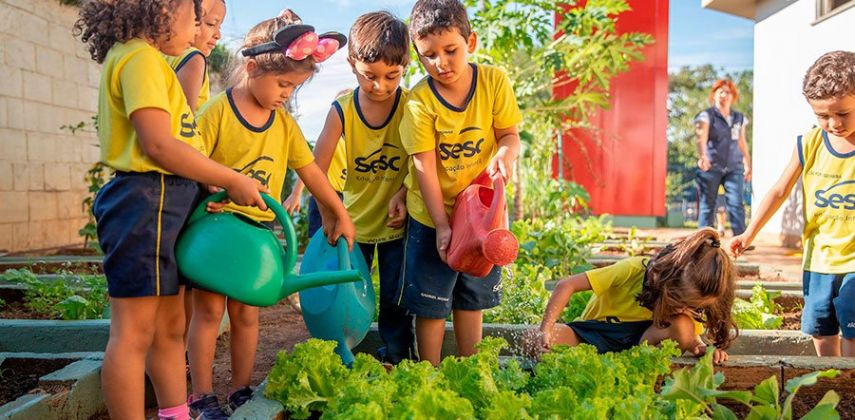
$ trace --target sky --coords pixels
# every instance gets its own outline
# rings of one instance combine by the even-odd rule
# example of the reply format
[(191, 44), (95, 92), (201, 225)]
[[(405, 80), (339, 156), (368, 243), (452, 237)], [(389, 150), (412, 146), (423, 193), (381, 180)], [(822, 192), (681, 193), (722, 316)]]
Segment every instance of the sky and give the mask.
[[(731, 70), (751, 69), (753, 61), (753, 21), (700, 8), (700, 0), (670, 0), (669, 68), (674, 69), (686, 65), (712, 64), (716, 67)], [(352, 23), (359, 15), (371, 11), (386, 10), (404, 19), (408, 16), (415, 0), (304, 0), (292, 2), (285, 2), (266, 0), (226, 0), (228, 8), (222, 31), (224, 40), (234, 48), (240, 45), (241, 38), (254, 24), (277, 15), (283, 7), (290, 7), (308, 24), (313, 25), (319, 32), (338, 31), (347, 34)], [(307, 139), (313, 143), (320, 132), (331, 102), (339, 90), (356, 87), (356, 81), (346, 60), (346, 53), (342, 50), (321, 65), (321, 70), (297, 94), (298, 121)], [(648, 0), (631, 0), (630, 4), (637, 7)]]

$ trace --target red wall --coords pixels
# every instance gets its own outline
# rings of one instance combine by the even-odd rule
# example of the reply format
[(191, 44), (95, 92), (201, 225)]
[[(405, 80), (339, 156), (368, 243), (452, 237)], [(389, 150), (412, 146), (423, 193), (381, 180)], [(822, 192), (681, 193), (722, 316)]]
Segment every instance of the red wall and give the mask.
[[(667, 67), (668, 39), (668, 0), (628, 0), (633, 10), (620, 15), (617, 22), (617, 32), (642, 32), (651, 34), (656, 41), (643, 50), (646, 60), (632, 64), (630, 70), (614, 79), (611, 86), (611, 108), (595, 115), (592, 121), (600, 130), (597, 134), (573, 132), (573, 140), (567, 136), (562, 137), (563, 176), (584, 186), (591, 195), (591, 207), (596, 214), (606, 213), (619, 216), (665, 216), (665, 182), (667, 151), (666, 135), (668, 78)], [(571, 87), (555, 88), (555, 95), (559, 97), (567, 96)], [(553, 165), (553, 176), (558, 174), (557, 155)], [(593, 136), (603, 143), (598, 145)]]

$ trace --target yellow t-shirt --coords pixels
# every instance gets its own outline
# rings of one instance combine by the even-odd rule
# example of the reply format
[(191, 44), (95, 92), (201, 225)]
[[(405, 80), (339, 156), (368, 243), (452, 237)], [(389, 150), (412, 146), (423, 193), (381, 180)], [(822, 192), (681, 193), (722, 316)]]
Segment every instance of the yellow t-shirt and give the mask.
[(162, 109), (170, 114), (171, 132), (173, 136), (200, 151), (204, 150), (198, 132), (194, 115), (189, 107), (178, 79), (157, 49), (140, 39), (133, 39), (125, 43), (117, 43), (112, 46), (103, 63), (99, 94), (98, 118), (101, 161), (115, 170), (129, 172), (145, 172), (154, 171), (166, 174), (171, 174), (145, 155), (139, 143), (138, 138), (130, 119), (131, 114), (139, 109), (150, 108)]
[(201, 56), (205, 62), (205, 70), (203, 74), (203, 81), (198, 96), (197, 104), (197, 109), (201, 109), (202, 105), (206, 103), (210, 97), (210, 89), (209, 78), (207, 68), (207, 60), (203, 53), (194, 47), (186, 49), (180, 56), (172, 56), (164, 55), (164, 57), (176, 74), (191, 58), (197, 55)]
[[(588, 280), (592, 287), (593, 295), (582, 314), (577, 320), (593, 320), (611, 322), (631, 322), (652, 320), (652, 312), (639, 304), (635, 297), (641, 293), (649, 257), (630, 257), (608, 266), (586, 272)], [(703, 325), (695, 321), (696, 334), (700, 335), (703, 331)]]
[(398, 128), (404, 113), (404, 107), (407, 97), (407, 92), (399, 87), (392, 110), (384, 122), (378, 126), (371, 126), (364, 118), (359, 104), (358, 89), (337, 99), (333, 104), (342, 122), (348, 176), (344, 191), (344, 202), (356, 228), (356, 240), (365, 243), (380, 243), (402, 238), (403, 228), (394, 229), (386, 226), (389, 202), (394, 194), (400, 190), (407, 172), (408, 155), (401, 144), (401, 139)]
[(855, 272), (855, 195), (855, 152), (844, 154), (836, 152), (829, 142), (826, 131), (816, 128), (798, 138), (798, 152), (802, 167), (803, 207), (805, 224), (803, 234), (804, 259), (803, 270), (831, 274), (851, 273)]
[(329, 167), (327, 171), (328, 180), (335, 191), (341, 193), (344, 191), (345, 185), (347, 178), (347, 169), (345, 143), (342, 137), (337, 144)]
[[(291, 115), (281, 108), (271, 112), (268, 122), (262, 127), (252, 126), (241, 116), (231, 97), (231, 88), (213, 97), (202, 109), (199, 115), (199, 130), (212, 159), (258, 181), (269, 188), (271, 196), (278, 199), (281, 195), (285, 179), (287, 168), (299, 169), (313, 163), (313, 155), (299, 127)], [(226, 206), (225, 210), (240, 213), (257, 221), (273, 221), (275, 217), (271, 210), (265, 212), (255, 207), (239, 206), (231, 203)]]
[[(485, 169), (498, 149), (494, 130), (509, 128), (519, 123), (522, 118), (509, 79), (502, 70), (491, 66), (470, 64), (474, 71), (471, 88), (465, 104), (461, 109), (447, 103), (435, 89), (433, 79), (428, 76), (419, 82), (411, 91), (400, 127), (402, 144), (409, 155), (435, 150), (437, 155), (437, 172), (446, 210), (450, 214), (457, 196), (465, 188)], [(409, 172), (405, 184), (408, 189), (407, 200), (408, 211), (415, 220), (427, 226), (434, 226), (421, 195), (411, 158)]]

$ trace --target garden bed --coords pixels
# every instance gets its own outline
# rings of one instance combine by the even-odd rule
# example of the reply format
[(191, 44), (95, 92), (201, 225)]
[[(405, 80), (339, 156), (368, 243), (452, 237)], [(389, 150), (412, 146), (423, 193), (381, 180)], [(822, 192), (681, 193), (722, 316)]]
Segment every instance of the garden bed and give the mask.
[(41, 377), (64, 367), (74, 361), (69, 359), (47, 359), (15, 358), (7, 358), (0, 363), (0, 406), (2, 406), (32, 391), (36, 388)]
[(53, 274), (67, 272), (71, 272), (81, 274), (103, 274), (103, 256), (83, 256), (61, 255), (56, 255), (52, 256), (39, 256), (35, 257), (21, 256), (8, 256), (0, 257), (0, 273), (10, 269), (27, 269), (37, 274)]

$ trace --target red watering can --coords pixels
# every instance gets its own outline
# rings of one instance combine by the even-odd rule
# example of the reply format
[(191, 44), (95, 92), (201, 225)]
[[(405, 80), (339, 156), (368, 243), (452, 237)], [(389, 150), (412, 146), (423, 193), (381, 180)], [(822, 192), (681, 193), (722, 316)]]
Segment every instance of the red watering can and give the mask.
[(508, 229), (503, 177), (498, 172), (492, 179), (486, 172), (481, 174), (457, 197), (451, 217), (452, 235), (447, 256), (448, 265), (454, 270), (478, 277), (484, 277), (491, 271), (494, 265), (504, 266), (513, 262), (517, 257), (519, 246), (518, 240)]

